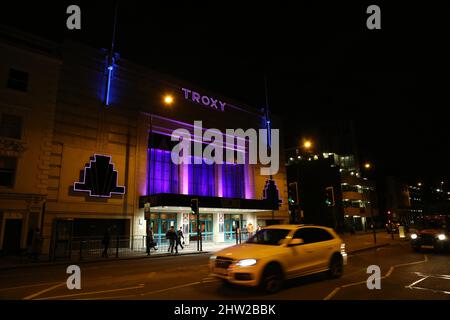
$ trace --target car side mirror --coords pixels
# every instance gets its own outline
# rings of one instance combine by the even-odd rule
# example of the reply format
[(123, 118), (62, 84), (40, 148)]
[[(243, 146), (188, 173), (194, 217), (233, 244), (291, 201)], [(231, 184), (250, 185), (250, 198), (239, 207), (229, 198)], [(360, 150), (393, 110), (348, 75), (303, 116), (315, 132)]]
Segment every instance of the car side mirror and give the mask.
[(288, 246), (291, 247), (300, 245), (304, 244), (304, 240), (299, 238), (294, 238), (296, 239), (292, 239)]

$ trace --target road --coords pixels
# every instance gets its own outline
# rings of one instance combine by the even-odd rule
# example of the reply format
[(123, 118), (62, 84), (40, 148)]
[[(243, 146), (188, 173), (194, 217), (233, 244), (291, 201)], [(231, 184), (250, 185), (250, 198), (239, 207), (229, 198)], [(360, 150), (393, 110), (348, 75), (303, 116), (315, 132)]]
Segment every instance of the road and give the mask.
[[(66, 285), (67, 275), (65, 265), (42, 266), (38, 268), (27, 268), (12, 270), (4, 270), (0, 272), (0, 299), (50, 300), (65, 299), (128, 299), (139, 300), (143, 299), (156, 300), (224, 300), (228, 299), (239, 300), (243, 299), (260, 300), (270, 299), (295, 300), (349, 299), (354, 300), (389, 299), (450, 299), (450, 254), (420, 253), (413, 253), (407, 243), (396, 243), (388, 246), (358, 253), (350, 256), (343, 276), (338, 279), (329, 279), (323, 274), (305, 277), (289, 281), (281, 292), (271, 295), (264, 295), (256, 290), (222, 285), (221, 282), (209, 277), (208, 272), (209, 254), (204, 254), (102, 262), (81, 265), (81, 290), (69, 290)], [(367, 267), (371, 265), (378, 265), (381, 270), (381, 289), (368, 290), (366, 283), (368, 276)]]

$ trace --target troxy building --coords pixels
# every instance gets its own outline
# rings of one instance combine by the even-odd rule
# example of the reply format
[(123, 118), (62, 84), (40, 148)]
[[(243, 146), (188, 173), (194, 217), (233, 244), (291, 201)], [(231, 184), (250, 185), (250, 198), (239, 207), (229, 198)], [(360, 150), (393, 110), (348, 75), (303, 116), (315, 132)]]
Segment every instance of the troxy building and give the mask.
[[(286, 174), (281, 152), (280, 169), (271, 179), (273, 188), (268, 191), (270, 176), (260, 174), (262, 165), (231, 162), (208, 164), (191, 156), (193, 164), (175, 164), (171, 159), (171, 151), (178, 142), (170, 138), (175, 129), (186, 129), (195, 141), (202, 139), (194, 134), (212, 128), (219, 129), (227, 138), (226, 129), (267, 129), (268, 120), (263, 110), (243, 105), (229, 98), (155, 72), (116, 55), (112, 65), (108, 64), (107, 52), (69, 41), (57, 44), (14, 31), (2, 29), (0, 43), (0, 246), (3, 253), (11, 253), (26, 248), (30, 241), (30, 230), (40, 228), (43, 238), (43, 254), (66, 255), (74, 239), (102, 236), (107, 228), (115, 234), (133, 239), (126, 244), (132, 246), (152, 228), (156, 237), (162, 239), (170, 226), (183, 230), (187, 241), (195, 240), (199, 226), (204, 241), (215, 243), (234, 241), (233, 232), (251, 223), (254, 227), (288, 222)], [(198, 199), (200, 226), (191, 211), (190, 203), (193, 198)], [(248, 155), (248, 140), (242, 150), (236, 145), (233, 150)], [(280, 128), (276, 118), (271, 118), (272, 128)], [(194, 121), (202, 121), (201, 129)], [(209, 145), (203, 141), (202, 150)]]

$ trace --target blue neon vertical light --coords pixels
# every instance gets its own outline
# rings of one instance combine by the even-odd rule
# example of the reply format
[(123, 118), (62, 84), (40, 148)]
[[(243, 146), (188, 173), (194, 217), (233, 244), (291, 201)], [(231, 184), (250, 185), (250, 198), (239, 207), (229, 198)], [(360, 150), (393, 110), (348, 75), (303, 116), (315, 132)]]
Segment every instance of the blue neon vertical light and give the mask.
[(111, 87), (112, 73), (113, 69), (113, 65), (109, 65), (107, 69), (108, 70), (107, 81), (105, 96), (105, 105), (108, 106), (110, 105), (110, 99)]

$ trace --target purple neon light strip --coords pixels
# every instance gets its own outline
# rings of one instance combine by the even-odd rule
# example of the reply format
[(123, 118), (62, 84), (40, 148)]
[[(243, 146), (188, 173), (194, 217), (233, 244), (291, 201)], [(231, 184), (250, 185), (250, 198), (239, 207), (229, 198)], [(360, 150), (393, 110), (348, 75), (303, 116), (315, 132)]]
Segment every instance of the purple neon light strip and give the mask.
[[(172, 136), (172, 135), (166, 132), (161, 131), (157, 130), (152, 130), (153, 133), (155, 133), (170, 137)], [(230, 150), (242, 153), (246, 153), (247, 152), (239, 149), (236, 149), (225, 146), (224, 148)], [(208, 144), (208, 142), (204, 142), (199, 140), (197, 140), (194, 138), (195, 139), (191, 139), (191, 141), (199, 143), (202, 142), (204, 144)], [(192, 134), (191, 135), (192, 137)]]
[[(144, 112), (144, 114), (148, 116), (153, 116), (151, 117), (155, 118), (173, 123), (183, 126), (186, 126), (192, 128), (201, 128), (192, 124), (183, 122), (181, 121), (168, 118), (156, 115), (154, 115), (147, 113)], [(225, 133), (224, 135), (228, 137), (233, 137), (235, 136), (229, 135)], [(207, 128), (203, 128), (202, 126), (202, 131), (205, 131), (209, 129)], [(235, 138), (237, 139), (244, 140), (244, 139), (237, 137)]]

